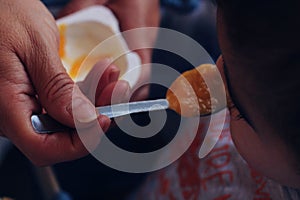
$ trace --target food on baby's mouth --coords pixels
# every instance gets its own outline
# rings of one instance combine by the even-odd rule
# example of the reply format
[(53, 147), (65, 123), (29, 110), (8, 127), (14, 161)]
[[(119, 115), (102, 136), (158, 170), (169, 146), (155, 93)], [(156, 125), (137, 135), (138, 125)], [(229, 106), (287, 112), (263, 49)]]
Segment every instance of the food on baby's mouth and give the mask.
[[(202, 115), (207, 115), (219, 110), (224, 107), (219, 101), (219, 97), (225, 95), (223, 91), (223, 85), (222, 81), (219, 77), (219, 72), (216, 65), (210, 64), (203, 64), (194, 69), (185, 72), (176, 79), (172, 84), (168, 90), (166, 97), (169, 102), (169, 107), (176, 112), (181, 115), (185, 117), (192, 117)], [(210, 90), (212, 89), (217, 90), (216, 92), (217, 96), (211, 97)], [(210, 83), (210, 88), (207, 87), (205, 80), (211, 82)], [(202, 76), (206, 79), (204, 80)]]

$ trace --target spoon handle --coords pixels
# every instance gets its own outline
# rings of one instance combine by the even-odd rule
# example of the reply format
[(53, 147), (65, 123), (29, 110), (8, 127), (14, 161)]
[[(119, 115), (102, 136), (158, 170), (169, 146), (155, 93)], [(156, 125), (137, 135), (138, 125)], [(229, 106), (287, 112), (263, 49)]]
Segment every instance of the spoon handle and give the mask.
[[(96, 109), (98, 113), (102, 115), (106, 115), (107, 117), (112, 118), (118, 117), (134, 113), (153, 111), (168, 109), (169, 105), (168, 101), (165, 99), (159, 99), (157, 100), (152, 100), (133, 102), (118, 104), (108, 106), (98, 107)], [(39, 115), (33, 115), (31, 118), (31, 122), (34, 129), (36, 133), (46, 133), (61, 132), (70, 130), (71, 128), (65, 126), (55, 120), (48, 115), (46, 114), (43, 114)]]

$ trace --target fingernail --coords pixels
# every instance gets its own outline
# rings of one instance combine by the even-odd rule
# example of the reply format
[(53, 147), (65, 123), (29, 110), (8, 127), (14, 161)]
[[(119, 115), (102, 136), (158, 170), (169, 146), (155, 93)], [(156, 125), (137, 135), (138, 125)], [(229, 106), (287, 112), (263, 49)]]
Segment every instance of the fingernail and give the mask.
[(73, 101), (73, 115), (76, 120), (81, 123), (88, 123), (93, 121), (97, 119), (97, 116), (95, 108), (90, 102), (81, 98), (75, 98)]
[(97, 62), (96, 63), (94, 66), (95, 67), (101, 67), (99, 68), (105, 67), (106, 68), (112, 64), (113, 60), (112, 58), (108, 57), (109, 58), (105, 58), (101, 60), (100, 60)]
[(109, 81), (109, 82), (113, 82), (118, 80), (120, 73), (120, 72), (119, 68), (114, 65), (110, 66)]
[(123, 88), (124, 87), (123, 99), (128, 100), (129, 100), (130, 95), (131, 93), (131, 89), (128, 82), (124, 82), (123, 84), (124, 84)]
[(127, 88), (125, 93), (124, 94), (123, 99), (129, 100), (130, 99), (131, 89), (128, 85), (128, 88)]
[(128, 102), (130, 98), (131, 93), (131, 89), (129, 85), (126, 81), (121, 81), (118, 83), (116, 83), (121, 85), (119, 85), (115, 86), (120, 88), (118, 89), (119, 93), (117, 96), (117, 98), (112, 99), (112, 103), (115, 104), (117, 103)]
[(106, 63), (110, 64), (115, 60), (111, 57), (107, 57), (103, 59), (103, 62), (107, 62)]

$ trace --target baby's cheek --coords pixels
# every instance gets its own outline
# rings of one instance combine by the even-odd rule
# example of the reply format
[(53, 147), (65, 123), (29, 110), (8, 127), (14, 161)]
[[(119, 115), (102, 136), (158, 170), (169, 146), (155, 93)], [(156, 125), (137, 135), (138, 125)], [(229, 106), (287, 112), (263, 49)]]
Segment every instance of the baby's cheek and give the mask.
[(283, 142), (279, 139), (273, 136), (270, 137), (269, 133), (256, 133), (248, 123), (243, 119), (237, 119), (231, 116), (230, 123), (230, 129), (233, 141), (235, 145), (237, 150), (240, 154), (243, 157), (250, 167), (254, 169), (262, 175), (272, 179), (277, 182), (284, 185), (296, 187), (300, 187), (299, 175), (297, 175), (294, 165), (290, 164), (292, 159), (287, 150)]
[(241, 155), (248, 163), (251, 167), (253, 167), (257, 169), (262, 167), (262, 163), (261, 161), (263, 153), (261, 149), (262, 149), (262, 144), (258, 136), (254, 131), (250, 125), (243, 119), (237, 117), (238, 113), (238, 109), (234, 108), (230, 110), (230, 129), (232, 138), (237, 150)]

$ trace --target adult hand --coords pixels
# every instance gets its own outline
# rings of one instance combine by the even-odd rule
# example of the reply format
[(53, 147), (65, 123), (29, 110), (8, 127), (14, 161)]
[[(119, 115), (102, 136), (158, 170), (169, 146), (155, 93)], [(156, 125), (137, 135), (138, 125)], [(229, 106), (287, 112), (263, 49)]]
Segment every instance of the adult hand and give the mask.
[[(73, 131), (68, 133), (56, 133), (48, 135), (43, 135), (35, 133), (31, 124), (30, 118), (33, 113), (41, 113), (43, 109), (54, 118), (67, 126), (74, 127), (74, 119), (83, 124), (87, 124), (97, 120), (104, 132), (109, 128), (110, 120), (104, 116), (97, 116), (94, 105), (84, 96), (65, 71), (58, 54), (59, 36), (55, 20), (41, 2), (36, 0), (25, 0), (21, 1), (15, 0), (0, 0), (1, 5), (0, 10), (0, 85), (0, 132), (1, 136), (7, 137), (34, 163), (38, 165), (45, 165), (63, 161), (75, 159), (84, 156), (88, 153), (77, 134)], [(109, 84), (112, 89), (111, 83), (116, 81), (116, 74), (119, 73), (116, 67), (110, 66), (105, 71), (100, 82), (104, 85), (98, 90), (97, 103), (100, 97), (105, 96), (103, 104), (111, 102), (107, 97), (111, 91), (104, 86)], [(91, 137), (91, 141), (95, 141), (93, 133), (85, 135)], [(76, 116), (73, 116), (72, 101), (73, 99), (73, 108), (76, 109)]]
[[(119, 20), (120, 26), (121, 31), (125, 31), (136, 28), (147, 27), (158, 27), (160, 18), (159, 5), (159, 0), (144, 1), (146, 0), (132, 0), (128, 1), (120, 0), (73, 0), (63, 9), (59, 15), (61, 17), (70, 14), (74, 12), (93, 5), (105, 5), (111, 9)], [(147, 30), (137, 32), (134, 34), (127, 35), (126, 40), (130, 49), (132, 49), (138, 53), (142, 60), (142, 64), (146, 64), (151, 62), (151, 56), (152, 50), (151, 48), (143, 49), (136, 49), (136, 47), (148, 46), (151, 47), (155, 41), (157, 33), (153, 28), (152, 31)], [(139, 88), (133, 88), (132, 91), (135, 91), (131, 99), (132, 100), (138, 100), (147, 99), (149, 92), (149, 85), (146, 85)], [(147, 65), (142, 67), (142, 73), (138, 81), (137, 86), (142, 85), (150, 80), (151, 70), (151, 65)]]

